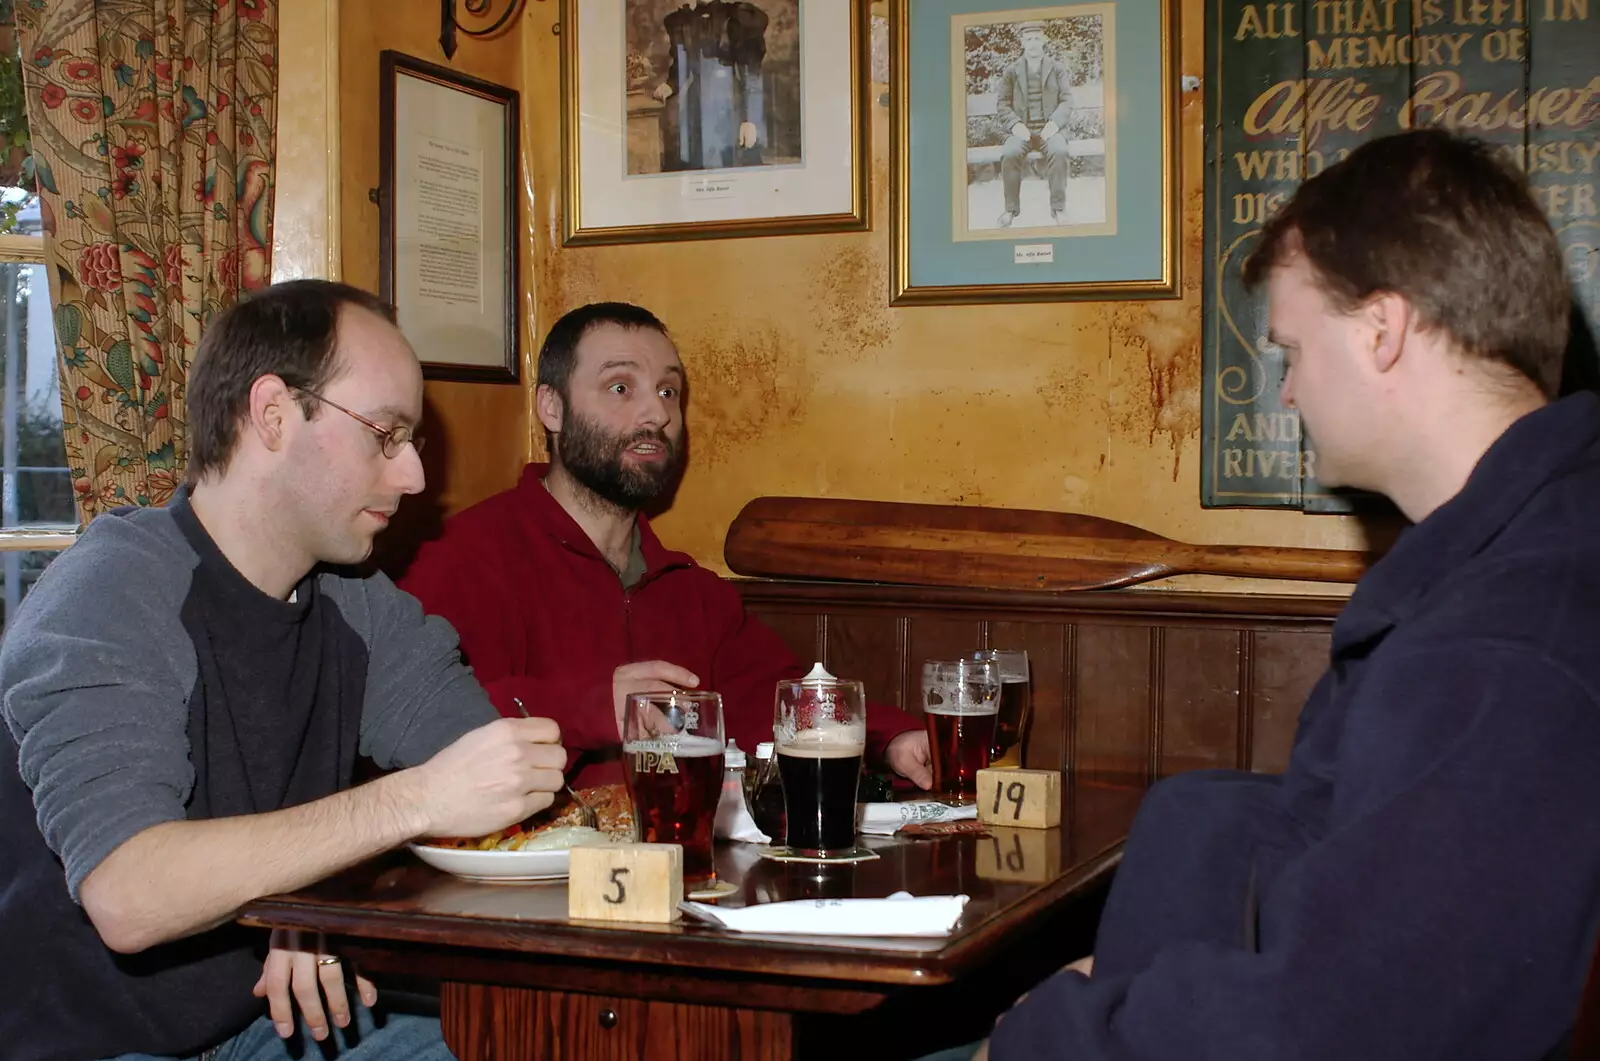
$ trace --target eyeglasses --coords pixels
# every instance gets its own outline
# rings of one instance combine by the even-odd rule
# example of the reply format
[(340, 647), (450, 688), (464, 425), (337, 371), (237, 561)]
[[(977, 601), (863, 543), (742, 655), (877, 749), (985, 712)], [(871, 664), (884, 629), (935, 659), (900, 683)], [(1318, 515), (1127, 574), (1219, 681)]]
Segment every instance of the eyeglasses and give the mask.
[(304, 388), (295, 388), (299, 393), (323, 403), (353, 418), (379, 436), (382, 453), (388, 459), (396, 459), (407, 444), (411, 445), (419, 456), (424, 447), (426, 439), (409, 427), (403, 426), (387, 428), (317, 393)]

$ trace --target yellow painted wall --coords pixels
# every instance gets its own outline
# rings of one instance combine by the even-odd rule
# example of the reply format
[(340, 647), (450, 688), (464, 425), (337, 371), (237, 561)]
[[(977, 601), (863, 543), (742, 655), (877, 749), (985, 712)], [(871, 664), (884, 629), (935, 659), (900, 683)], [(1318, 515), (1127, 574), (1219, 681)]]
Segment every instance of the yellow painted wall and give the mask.
[[(459, 66), (521, 90), (532, 260), (532, 333), (540, 334), (560, 313), (589, 300), (622, 299), (648, 306), (671, 326), (691, 378), (692, 460), (676, 504), (656, 525), (666, 540), (720, 570), (724, 531), (745, 501), (762, 494), (797, 494), (1083, 511), (1197, 542), (1361, 548), (1364, 535), (1355, 520), (1275, 511), (1202, 510), (1199, 499), (1202, 94), (1183, 99), (1184, 298), (1168, 302), (888, 308), (888, 109), (872, 107), (872, 232), (571, 249), (560, 247), (559, 44), (554, 0), (529, 0), (517, 34), (490, 44), (463, 42)], [(365, 203), (365, 189), (376, 183), (376, 51), (393, 46), (438, 62), (436, 5), (344, 0), (344, 251), (347, 279), (375, 280), (377, 210)], [(526, 403), (486, 395), (492, 388), (430, 387), (441, 416), (458, 427), (473, 423), (473, 452), (452, 455), (447, 509), (512, 476), (528, 445)], [(1202, 0), (1182, 0), (1182, 70), (1203, 69)], [(1335, 587), (1189, 579), (1165, 585), (1339, 592)]]
[[(341, 0), (339, 5), (340, 175), (339, 216), (343, 280), (370, 290), (379, 290), (379, 208), (368, 193), (379, 186), (379, 67), (381, 51), (392, 49), (496, 83), (515, 85), (521, 75), (521, 39), (516, 31), (486, 42), (464, 37), (453, 62), (447, 62), (438, 48), (439, 5), (412, 0)], [(399, 523), (382, 541), (381, 558), (402, 557), (417, 538), (433, 534), (442, 518), (511, 485), (528, 457), (528, 406), (526, 392), (519, 386), (430, 381), (426, 386), (425, 431), (429, 439), (423, 458), (429, 481), (426, 495), (406, 501)], [(532, 349), (531, 311), (524, 311), (523, 350)], [(522, 271), (525, 282), (533, 261), (529, 240)]]

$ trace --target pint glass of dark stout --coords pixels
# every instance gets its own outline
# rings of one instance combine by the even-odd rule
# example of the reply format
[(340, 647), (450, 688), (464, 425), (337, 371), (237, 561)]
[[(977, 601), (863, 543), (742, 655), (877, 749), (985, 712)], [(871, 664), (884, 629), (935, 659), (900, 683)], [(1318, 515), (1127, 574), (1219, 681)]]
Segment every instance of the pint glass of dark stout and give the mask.
[(1031, 686), (1029, 664), (1026, 650), (988, 649), (975, 652), (971, 658), (978, 660), (995, 660), (1000, 666), (1001, 697), (991, 754), (991, 767), (1020, 767), (1022, 763), (1022, 743), (1031, 710)]
[(818, 664), (804, 679), (777, 682), (774, 739), (785, 803), (788, 846), (806, 856), (823, 858), (844, 854), (855, 847), (856, 797), (866, 740), (864, 688), (862, 682), (835, 678)]
[(966, 801), (976, 798), (976, 773), (990, 764), (1001, 695), (1000, 668), (995, 660), (925, 661), (922, 681), (925, 722), (928, 730), (935, 795)]
[(625, 705), (623, 754), (626, 786), (634, 811), (636, 840), (648, 843), (674, 843), (683, 847), (683, 874), (686, 887), (714, 881), (713, 841), (715, 816), (723, 785), (725, 745), (721, 695), (697, 690), (630, 694)]

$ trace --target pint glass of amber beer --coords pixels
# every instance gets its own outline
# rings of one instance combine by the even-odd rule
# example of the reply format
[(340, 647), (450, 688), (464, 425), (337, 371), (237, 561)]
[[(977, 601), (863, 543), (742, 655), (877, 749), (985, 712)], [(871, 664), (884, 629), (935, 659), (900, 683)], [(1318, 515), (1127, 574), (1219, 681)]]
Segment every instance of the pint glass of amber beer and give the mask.
[(975, 652), (971, 658), (978, 660), (991, 659), (999, 664), (1002, 687), (1000, 706), (997, 718), (990, 765), (994, 767), (1020, 767), (1022, 763), (1022, 743), (1031, 711), (1031, 679), (1027, 652), (1022, 650), (988, 649)]
[(788, 846), (809, 857), (830, 857), (850, 851), (855, 845), (856, 799), (866, 740), (864, 688), (860, 681), (834, 678), (819, 665), (804, 678), (777, 682), (774, 741), (785, 801)]
[(922, 684), (925, 721), (928, 730), (935, 794), (970, 802), (976, 794), (976, 773), (990, 763), (1001, 697), (1000, 665), (997, 661), (996, 660), (929, 661), (924, 663)]
[(722, 788), (725, 746), (721, 696), (713, 691), (670, 691), (630, 694), (625, 705), (623, 743), (625, 782), (634, 810), (636, 839), (645, 843), (674, 843), (683, 847), (683, 873), (686, 888), (714, 880), (713, 840), (715, 816)]

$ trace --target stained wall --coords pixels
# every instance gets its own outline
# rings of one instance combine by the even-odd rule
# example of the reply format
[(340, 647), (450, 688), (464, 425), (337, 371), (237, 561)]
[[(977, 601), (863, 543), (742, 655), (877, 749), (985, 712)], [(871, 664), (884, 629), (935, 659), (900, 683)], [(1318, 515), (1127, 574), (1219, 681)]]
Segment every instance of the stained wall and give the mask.
[[(343, 280), (370, 290), (379, 290), (379, 206), (374, 197), (379, 185), (379, 67), (381, 51), (392, 49), (496, 83), (516, 86), (522, 75), (521, 40), (517, 31), (489, 41), (464, 40), (454, 63), (447, 63), (439, 49), (439, 5), (388, 0), (343, 0), (339, 6), (340, 28), (340, 197), (339, 210)], [(422, 457), (430, 479), (427, 494), (407, 501), (401, 520), (383, 543), (391, 551), (401, 551), (414, 538), (432, 533), (440, 519), (510, 485), (528, 457), (528, 408), (525, 392), (520, 386), (429, 381), (426, 387), (425, 431), (429, 441)], [(532, 314), (524, 306), (523, 350), (530, 346)]]
[[(560, 246), (560, 92), (556, 2), (529, 0), (516, 32), (495, 42), (462, 42), (457, 67), (518, 89), (523, 97), (526, 345), (562, 312), (591, 299), (625, 299), (654, 309), (672, 328), (690, 375), (691, 464), (674, 507), (656, 523), (667, 541), (719, 570), (724, 531), (745, 501), (765, 493), (1073, 510), (1125, 521), (1195, 542), (1360, 548), (1364, 533), (1354, 519), (1260, 510), (1202, 510), (1198, 503), (1203, 93), (1188, 93), (1181, 102), (1184, 298), (1165, 302), (892, 308), (888, 307), (888, 86), (872, 86), (871, 232), (569, 249)], [(377, 184), (377, 53), (389, 46), (438, 62), (436, 6), (347, 0), (342, 4), (342, 226), (346, 278), (376, 284), (377, 208), (366, 202), (366, 189)], [(511, 482), (529, 452), (527, 396), (513, 388), (430, 383), (430, 410), (449, 438), (448, 454), (433, 455), (442, 484), (436, 507), (449, 512)], [(1202, 0), (1181, 0), (1182, 70), (1203, 68)], [(1253, 588), (1236, 580), (1176, 579), (1169, 586)], [(1287, 588), (1330, 593), (1331, 586)]]

